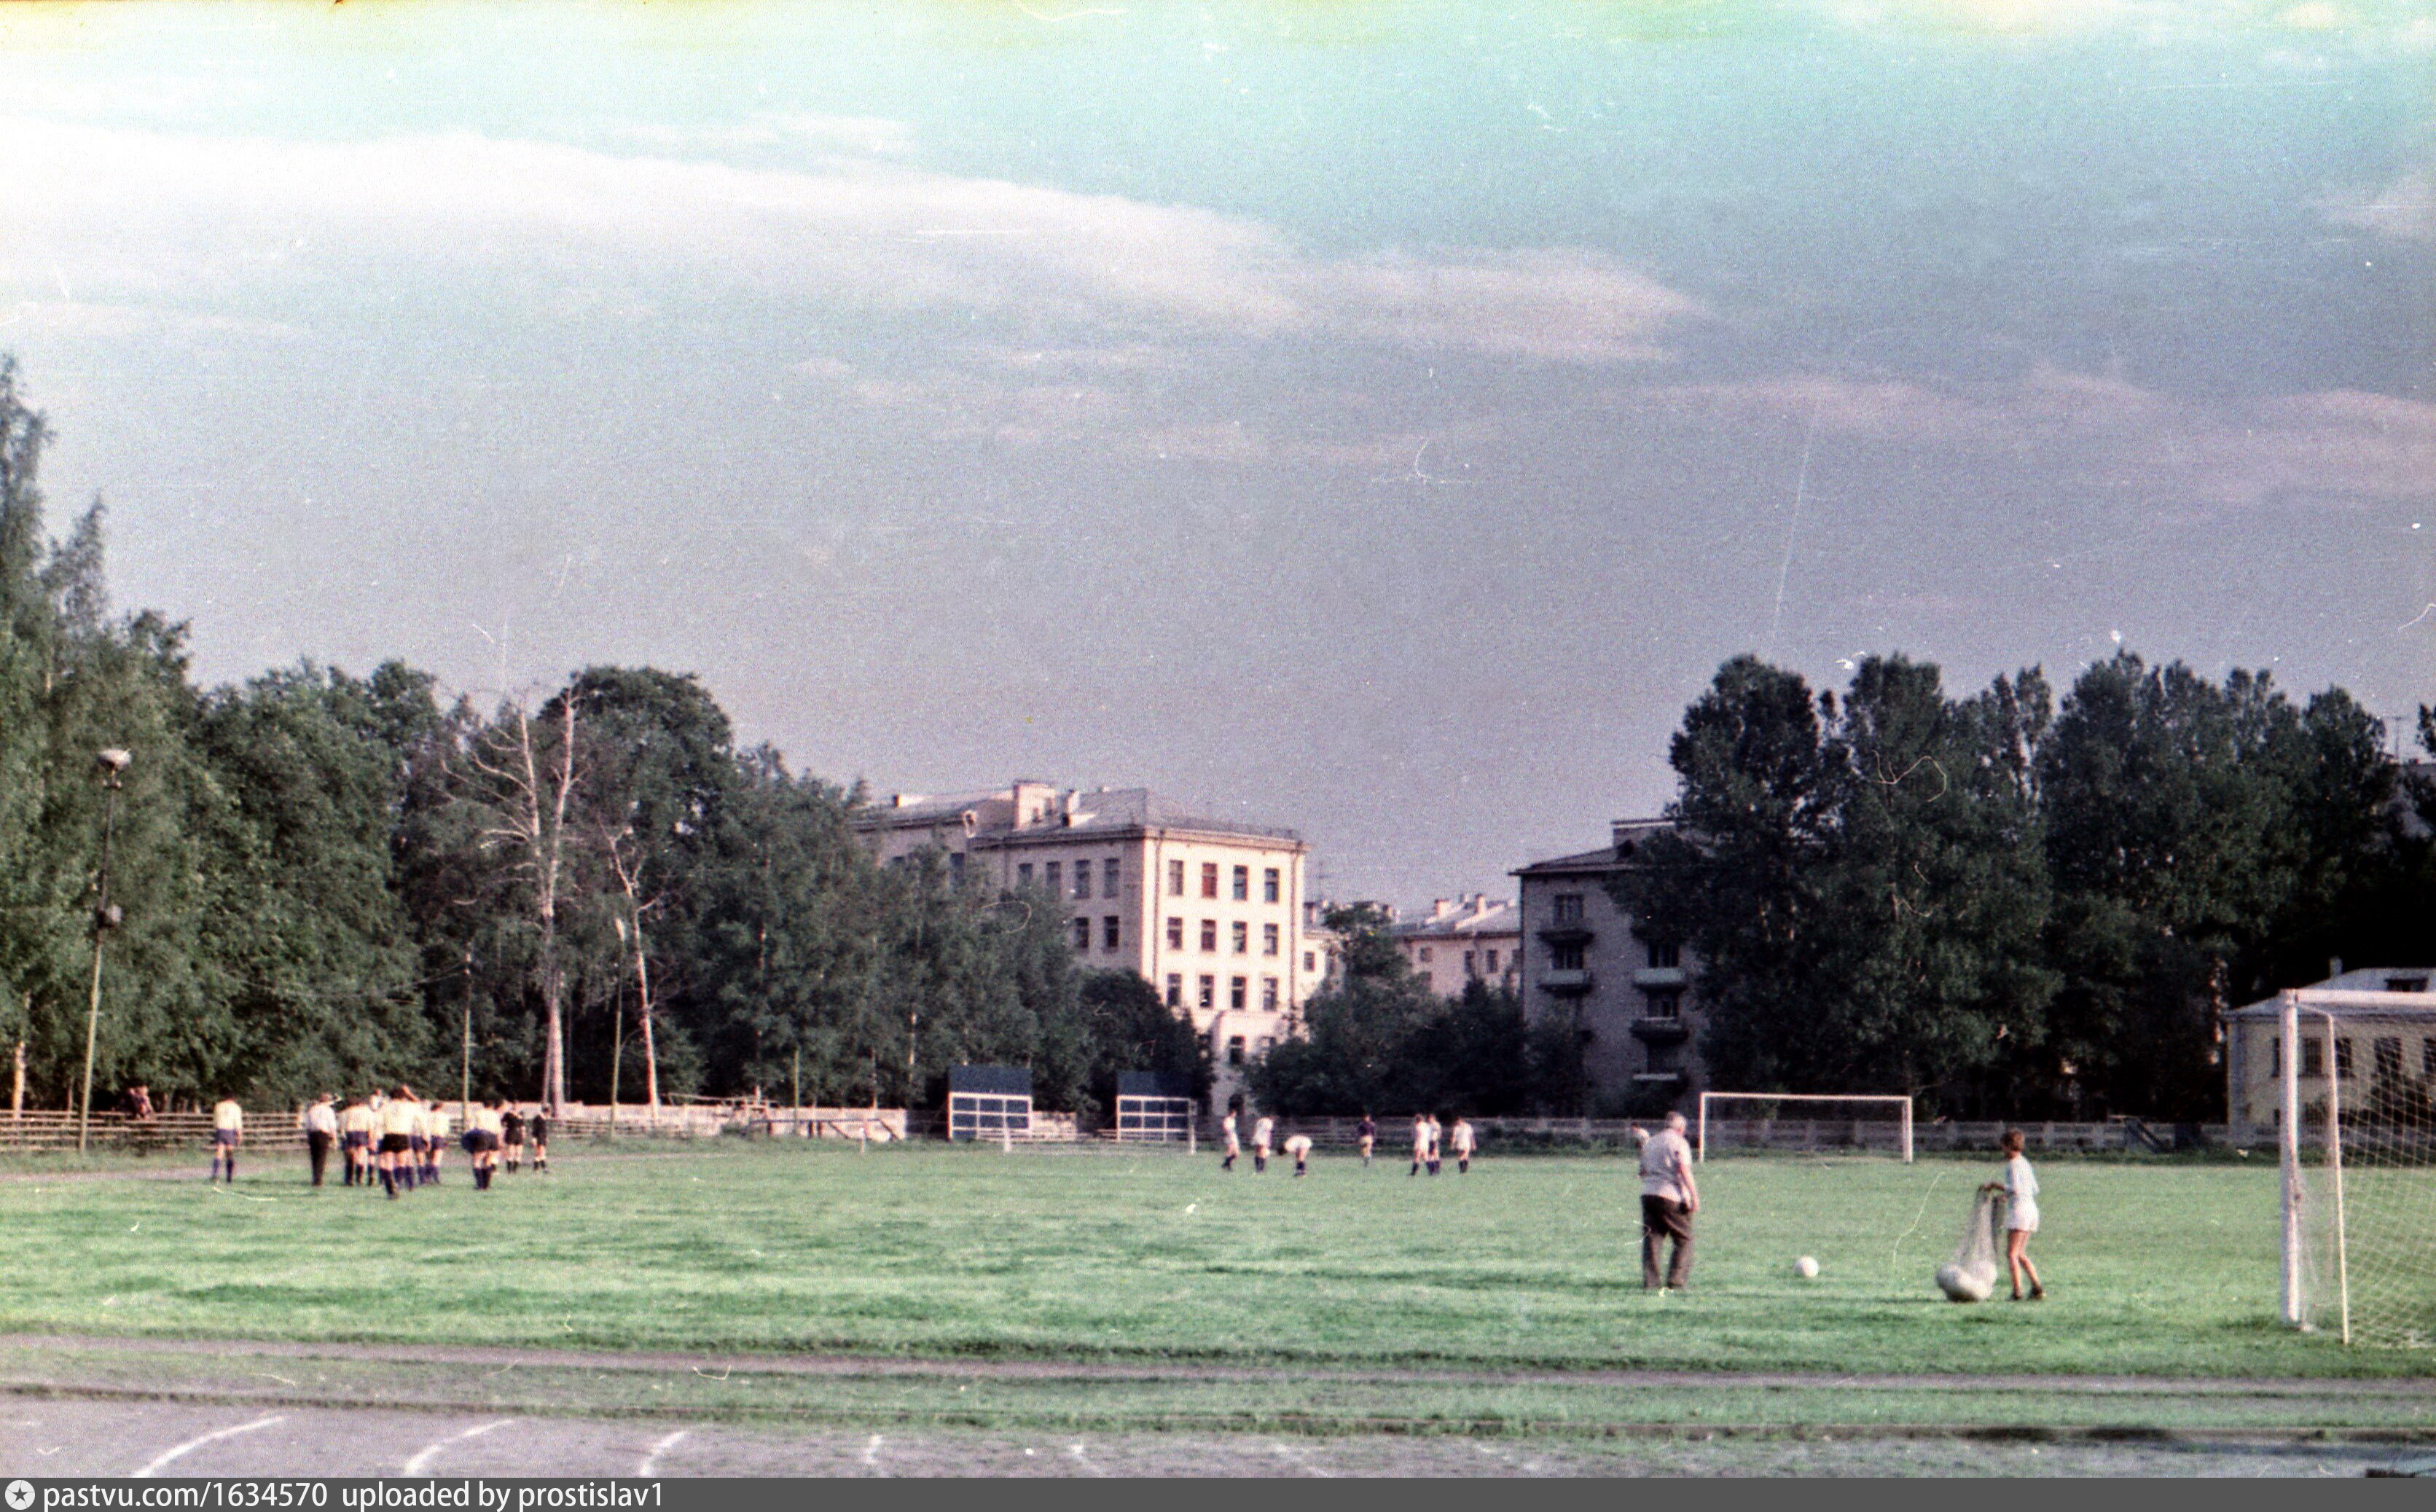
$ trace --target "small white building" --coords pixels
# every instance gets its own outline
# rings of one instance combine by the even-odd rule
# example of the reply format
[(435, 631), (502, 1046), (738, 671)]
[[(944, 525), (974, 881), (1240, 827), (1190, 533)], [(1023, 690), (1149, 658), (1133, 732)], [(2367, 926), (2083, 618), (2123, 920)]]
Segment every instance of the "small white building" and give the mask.
[[(2425, 995), (2427, 1006), (2346, 1007), (2333, 1011), (2332, 1021), (2305, 1010), (2300, 1027), (2299, 1086), (2303, 1107), (2323, 1108), (2330, 1082), (2341, 1085), (2341, 1111), (2347, 1116), (2367, 1112), (2375, 1099), (2415, 1088), (2422, 1098), (2436, 1080), (2436, 967), (2347, 969), (2309, 986), (2346, 991)], [(2280, 1124), (2283, 1071), (2280, 999), (2271, 998), (2230, 1012), (2225, 1017), (2229, 1122), (2237, 1139), (2275, 1130)]]

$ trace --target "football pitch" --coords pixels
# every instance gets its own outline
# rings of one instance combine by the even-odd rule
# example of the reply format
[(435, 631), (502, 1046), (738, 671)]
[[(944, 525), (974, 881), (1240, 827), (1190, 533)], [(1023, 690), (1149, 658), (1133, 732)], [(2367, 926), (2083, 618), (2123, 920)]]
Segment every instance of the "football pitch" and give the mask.
[[(461, 1170), (401, 1200), (303, 1183), (298, 1162), (254, 1163), (235, 1188), (13, 1164), (0, 1186), (0, 1378), (21, 1391), (73, 1376), (79, 1390), (280, 1396), (280, 1386), (345, 1401), (836, 1424), (1359, 1433), (1371, 1429), (1604, 1434), (1716, 1425), (2287, 1432), (2299, 1425), (2421, 1435), (2436, 1430), (2426, 1355), (2348, 1349), (2276, 1325), (2275, 1175), (2271, 1166), (2044, 1162), (2044, 1304), (1950, 1305), (1932, 1286), (1990, 1162), (1774, 1157), (1708, 1164), (1693, 1289), (1655, 1295), (1640, 1288), (1635, 1171), (1620, 1157), (1489, 1157), (1467, 1175), (1408, 1178), (1403, 1163), (1323, 1156), (1305, 1180), (1157, 1151), (707, 1144), (568, 1148), (550, 1174), (517, 1173), (477, 1194)], [(1798, 1255), (1821, 1262), (1816, 1281), (1793, 1275)]]

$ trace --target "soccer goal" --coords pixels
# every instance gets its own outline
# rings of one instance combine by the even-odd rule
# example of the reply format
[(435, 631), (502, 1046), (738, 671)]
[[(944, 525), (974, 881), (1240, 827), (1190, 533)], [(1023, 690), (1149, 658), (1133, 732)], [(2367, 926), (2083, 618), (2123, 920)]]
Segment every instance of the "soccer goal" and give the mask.
[(1721, 1092), (1702, 1092), (1698, 1101), (1696, 1158), (1704, 1162), (1713, 1142), (1719, 1148), (1811, 1153), (1883, 1152), (1913, 1161), (1913, 1100), (1905, 1095), (1846, 1095)]
[(2269, 1070), (2274, 1081), (2282, 1193), (2282, 1304), (2285, 1322), (2306, 1330), (2332, 1328), (2347, 1345), (2420, 1349), (2436, 1347), (2436, 996), (2425, 992), (2305, 988), (2280, 993)]

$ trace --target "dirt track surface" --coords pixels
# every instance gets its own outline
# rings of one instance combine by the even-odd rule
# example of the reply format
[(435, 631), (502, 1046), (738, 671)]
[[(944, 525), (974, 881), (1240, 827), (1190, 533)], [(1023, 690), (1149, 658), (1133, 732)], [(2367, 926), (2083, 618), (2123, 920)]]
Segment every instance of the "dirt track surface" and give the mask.
[(1263, 1381), (1284, 1372), (1343, 1381), (1581, 1385), (1654, 1388), (1741, 1387), (1868, 1391), (1948, 1390), (2156, 1398), (2229, 1396), (2415, 1400), (2436, 1405), (2436, 1379), (2271, 1379), (2008, 1375), (1970, 1376), (1872, 1374), (1725, 1373), (1660, 1370), (1497, 1371), (1230, 1364), (1188, 1361), (1148, 1363), (853, 1356), (742, 1355), (565, 1350), (531, 1347), (168, 1339), (116, 1336), (0, 1334), (0, 1354), (22, 1351), (142, 1355), (221, 1362), (235, 1356), (478, 1366), (669, 1371), (711, 1376), (738, 1373), (783, 1376), (892, 1376), (1010, 1381)]
[(38, 1479), (86, 1476), (1345, 1476), (1917, 1475), (2358, 1476), (2396, 1458), (2392, 1447), (2279, 1443), (2270, 1438), (2168, 1445), (2079, 1444), (2023, 1445), (1945, 1441), (1679, 1439), (1616, 1445), (1368, 1435), (1314, 1438), (1267, 1434), (1097, 1434), (806, 1429), (725, 1423), (404, 1412), (375, 1407), (270, 1410), (229, 1404), (16, 1399), (0, 1401), (0, 1475)]

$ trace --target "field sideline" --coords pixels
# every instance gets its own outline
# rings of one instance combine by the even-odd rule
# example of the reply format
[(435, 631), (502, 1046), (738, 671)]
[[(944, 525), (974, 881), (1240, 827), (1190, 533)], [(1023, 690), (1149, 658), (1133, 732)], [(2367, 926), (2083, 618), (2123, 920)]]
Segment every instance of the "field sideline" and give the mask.
[[(1928, 1277), (1949, 1249), (1985, 1162), (1779, 1158), (1719, 1160), (1706, 1168), (1699, 1262), (1691, 1294), (1650, 1296), (1639, 1288), (1631, 1165), (1615, 1157), (1488, 1159), (1467, 1176), (1408, 1179), (1401, 1164), (1322, 1157), (1302, 1182), (1169, 1154), (703, 1145), (677, 1154), (568, 1148), (552, 1174), (503, 1176), (496, 1192), (475, 1194), (462, 1171), (395, 1204), (343, 1188), (305, 1189), (295, 1163), (254, 1164), (233, 1191), (194, 1183), (25, 1174), (0, 1183), (0, 1331), (444, 1345), (1540, 1371), (1612, 1369), (2230, 1377), (2419, 1376), (2427, 1357), (2342, 1347), (2275, 1325), (2274, 1179), (2271, 1168), (2050, 1162), (2042, 1167), (2048, 1225), (2037, 1243), (2054, 1300), (1959, 1308), (1938, 1299)], [(1806, 1252), (1824, 1266), (1818, 1282), (1796, 1280), (1789, 1261)]]

